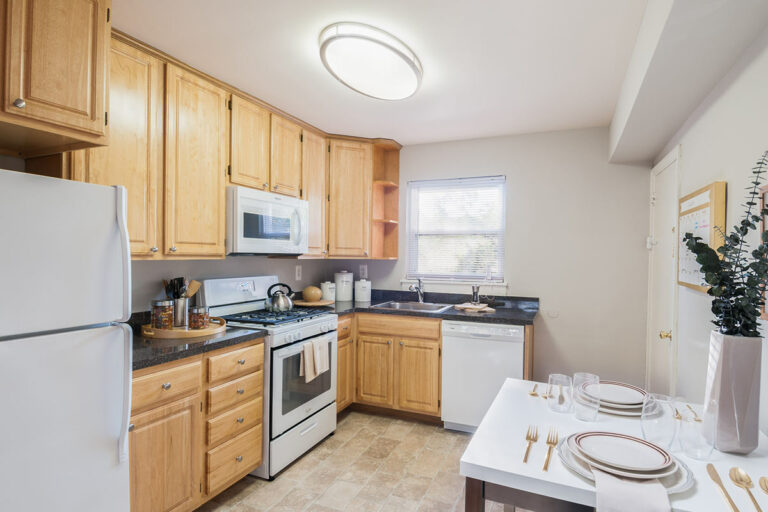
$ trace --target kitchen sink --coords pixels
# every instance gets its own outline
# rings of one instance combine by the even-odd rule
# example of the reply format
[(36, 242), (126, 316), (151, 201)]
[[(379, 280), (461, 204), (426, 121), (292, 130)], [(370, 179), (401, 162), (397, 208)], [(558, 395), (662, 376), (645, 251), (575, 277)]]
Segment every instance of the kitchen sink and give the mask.
[(446, 304), (411, 302), (405, 302), (389, 301), (384, 303), (378, 304), (371, 306), (372, 309), (380, 309), (395, 310), (440, 313), (445, 311), (453, 307), (453, 305)]

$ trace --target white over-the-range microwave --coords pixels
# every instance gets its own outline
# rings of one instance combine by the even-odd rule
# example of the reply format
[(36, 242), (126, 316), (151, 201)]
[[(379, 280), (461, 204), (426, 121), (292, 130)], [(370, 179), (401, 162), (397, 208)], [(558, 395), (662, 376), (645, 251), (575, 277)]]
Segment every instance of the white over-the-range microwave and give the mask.
[(308, 247), (308, 201), (239, 186), (228, 186), (227, 191), (227, 219), (226, 246), (227, 254), (306, 254)]

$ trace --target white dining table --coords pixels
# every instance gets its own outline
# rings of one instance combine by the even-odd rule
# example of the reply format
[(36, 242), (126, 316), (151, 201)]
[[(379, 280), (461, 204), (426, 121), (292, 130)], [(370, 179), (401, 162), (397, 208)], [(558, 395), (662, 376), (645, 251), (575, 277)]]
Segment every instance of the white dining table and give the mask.
[[(559, 413), (550, 410), (546, 400), (528, 395), (535, 382), (516, 379), (507, 379), (500, 390), (460, 459), (460, 472), (467, 480), (465, 512), (481, 511), (486, 499), (514, 504), (519, 507), (543, 512), (592, 510), (596, 503), (595, 487), (590, 481), (574, 473), (562, 464), (555, 448), (547, 472), (542, 469), (547, 450), (546, 437), (550, 428), (556, 428), (561, 439), (573, 433), (590, 430), (615, 432), (642, 437), (640, 417), (623, 417), (600, 413), (596, 422), (584, 422), (577, 419), (573, 413)], [(761, 433), (758, 449), (746, 456), (723, 453), (715, 450), (708, 461), (695, 460), (682, 454), (676, 441), (670, 451), (688, 466), (694, 475), (695, 482), (692, 488), (682, 493), (669, 496), (673, 511), (686, 512), (725, 511), (729, 509), (721, 493), (708, 476), (706, 466), (708, 462), (714, 464), (727, 490), (741, 512), (755, 510), (745, 491), (731, 482), (728, 473), (731, 467), (740, 466), (750, 475), (754, 484), (752, 491), (761, 507), (768, 512), (768, 496), (759, 487), (758, 480), (760, 476), (768, 476), (768, 437)], [(533, 445), (527, 465), (523, 460), (526, 447), (525, 434), (530, 425), (538, 426), (538, 442)], [(539, 394), (546, 389), (546, 384), (538, 383)]]

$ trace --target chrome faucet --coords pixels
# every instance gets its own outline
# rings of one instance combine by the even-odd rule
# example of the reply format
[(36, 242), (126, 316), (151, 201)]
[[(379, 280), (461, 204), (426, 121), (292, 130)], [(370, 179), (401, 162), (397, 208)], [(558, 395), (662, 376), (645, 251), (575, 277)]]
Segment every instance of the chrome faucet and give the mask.
[(418, 297), (418, 302), (423, 304), (424, 300), (424, 289), (422, 281), (423, 280), (419, 278), (417, 281), (419, 283), (416, 285), (411, 284), (409, 288), (409, 291), (416, 292)]
[(471, 303), (473, 304), (477, 304), (480, 302), (479, 295), (479, 291), (480, 285), (472, 285), (472, 294)]

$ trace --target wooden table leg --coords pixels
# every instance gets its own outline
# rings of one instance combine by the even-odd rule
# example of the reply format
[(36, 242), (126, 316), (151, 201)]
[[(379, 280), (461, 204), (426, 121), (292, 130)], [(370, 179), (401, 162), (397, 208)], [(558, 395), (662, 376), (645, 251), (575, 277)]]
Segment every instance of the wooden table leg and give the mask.
[(465, 503), (465, 512), (485, 512), (485, 500), (483, 490), (483, 481), (467, 477), (466, 476)]

